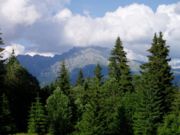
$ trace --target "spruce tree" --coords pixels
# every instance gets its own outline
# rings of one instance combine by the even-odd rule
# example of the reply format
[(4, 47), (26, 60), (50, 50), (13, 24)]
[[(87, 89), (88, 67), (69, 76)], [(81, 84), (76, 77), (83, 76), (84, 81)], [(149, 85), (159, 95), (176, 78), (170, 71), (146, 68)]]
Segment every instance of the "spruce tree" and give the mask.
[(130, 69), (127, 63), (128, 62), (126, 56), (126, 52), (122, 49), (124, 49), (122, 45), (122, 43), (119, 37), (118, 37), (116, 41), (115, 45), (112, 51), (111, 50), (111, 55), (109, 59), (109, 74), (110, 78), (115, 78), (118, 82), (120, 86), (119, 87), (122, 92), (133, 91), (132, 80), (131, 74), (130, 73)]
[(179, 135), (180, 133), (180, 97), (179, 99), (180, 95), (180, 91), (179, 93), (178, 91), (174, 97), (175, 99), (173, 103), (172, 110), (169, 114), (164, 117), (164, 119), (163, 123), (159, 126), (158, 131), (158, 135)]
[(149, 69), (149, 72), (156, 74), (159, 80), (158, 84), (161, 90), (160, 93), (162, 97), (163, 100), (161, 106), (163, 114), (163, 115), (170, 111), (173, 99), (174, 90), (175, 88), (172, 81), (173, 81), (174, 77), (172, 72), (171, 69), (171, 65), (170, 67), (169, 62), (171, 60), (169, 57), (169, 46), (166, 45), (166, 41), (163, 39), (163, 35), (161, 31), (158, 38), (157, 38), (155, 33), (154, 42), (152, 45), (152, 46), (149, 51), (152, 55), (153, 56), (149, 56), (149, 65), (144, 65), (145, 67), (145, 69)]
[(134, 134), (137, 135), (141, 134), (150, 135), (157, 135), (156, 130), (161, 120), (160, 117), (162, 113), (160, 110), (161, 110), (160, 103), (162, 99), (160, 98), (163, 98), (158, 95), (159, 93), (159, 87), (156, 82), (158, 81), (155, 75), (146, 75), (148, 76), (143, 76), (141, 79), (140, 85), (137, 92), (137, 96), (136, 105), (137, 103), (136, 109), (134, 115), (133, 124)]
[(8, 100), (5, 94), (3, 94), (0, 98), (1, 98), (0, 107), (1, 105), (0, 120), (0, 134), (2, 135), (13, 134), (15, 131), (15, 127), (12, 116), (10, 111), (9, 104)]
[(104, 131), (103, 125), (101, 125), (101, 113), (100, 115), (101, 110), (101, 106), (102, 104), (100, 102), (101, 96), (100, 91), (101, 93), (101, 89), (99, 83), (96, 78), (94, 78), (89, 80), (88, 81), (88, 88), (84, 93), (83, 97), (79, 98), (81, 99), (81, 103), (82, 107), (84, 110), (82, 110), (82, 115), (80, 119), (76, 125), (76, 130), (75, 134), (80, 135), (95, 135), (93, 134), (99, 135), (103, 134), (103, 129)]
[(101, 113), (101, 122), (104, 128), (104, 134), (107, 135), (111, 135), (121, 134), (120, 123), (122, 122), (122, 118), (124, 114), (123, 115), (121, 114), (122, 117), (120, 119), (120, 112), (124, 111), (124, 109), (120, 107), (122, 107), (121, 101), (122, 93), (119, 89), (119, 85), (115, 78), (110, 78), (112, 79), (106, 80), (106, 81), (102, 87), (102, 92), (101, 94), (102, 98), (100, 98), (100, 103), (102, 104)]
[(60, 73), (57, 81), (57, 85), (68, 97), (70, 94), (70, 84), (69, 79), (70, 81), (69, 76), (69, 74), (64, 61), (61, 63)]
[(174, 88), (172, 84), (173, 74), (172, 76), (171, 69), (168, 63), (170, 59), (168, 57), (169, 50), (165, 43), (165, 41), (162, 36), (162, 33), (160, 33), (158, 38), (156, 34), (155, 33), (153, 41), (152, 46), (149, 50), (151, 54), (149, 57), (148, 55), (149, 61), (143, 65), (142, 66), (142, 74), (140, 84), (138, 89), (137, 87), (138, 94), (141, 95), (136, 98), (140, 100), (138, 101), (137, 102), (137, 108), (134, 117), (134, 133), (137, 134), (146, 134), (153, 135), (157, 134), (157, 129), (158, 125), (162, 122), (163, 117), (170, 109), (170, 108), (172, 101), (173, 90)]
[(84, 81), (84, 77), (82, 69), (80, 69), (78, 75), (76, 83), (76, 86), (79, 85), (83, 86)]
[(72, 131), (72, 122), (71, 124), (72, 110), (70, 105), (70, 101), (69, 98), (59, 89), (61, 88), (57, 88), (52, 95), (48, 98), (47, 102), (47, 106), (48, 116), (50, 124), (50, 130), (51, 134), (56, 135), (66, 135)]
[(31, 108), (29, 116), (28, 125), (28, 133), (30, 134), (37, 133), (39, 135), (44, 135), (46, 133), (47, 119), (46, 114), (45, 116), (45, 111), (44, 107), (40, 101), (40, 99), (38, 96), (36, 99), (36, 102), (33, 102)]
[(158, 81), (156, 83), (158, 84), (160, 91), (159, 95), (162, 97), (161, 105), (161, 109), (162, 115), (163, 115), (170, 111), (172, 101), (173, 101), (174, 88), (173, 84), (172, 80), (173, 82), (174, 77), (169, 64), (170, 59), (169, 56), (169, 46), (166, 45), (166, 41), (163, 39), (163, 35), (162, 32), (160, 32), (158, 38), (156, 34), (154, 35), (153, 42), (151, 48), (147, 51), (149, 51), (151, 55), (149, 57), (148, 55), (149, 62), (141, 66), (142, 70), (142, 73), (145, 74), (155, 74)]
[(10, 108), (17, 130), (17, 132), (26, 132), (27, 130), (27, 124), (29, 108), (30, 108), (32, 102), (36, 96), (36, 93), (40, 90), (39, 85), (39, 84), (36, 78), (31, 75), (27, 70), (22, 67), (16, 57), (12, 55), (8, 60), (8, 61), (5, 67), (6, 67), (5, 84), (6, 87), (5, 92), (6, 93), (9, 100)]
[(76, 126), (77, 131), (76, 129), (75, 135), (102, 135), (104, 131), (104, 129), (99, 118), (100, 114), (99, 113), (99, 107), (98, 103), (96, 103), (93, 101), (86, 104), (85, 112), (83, 113), (81, 121), (78, 122)]
[(95, 80), (96, 78), (100, 85), (101, 85), (103, 80), (101, 79), (103, 79), (102, 70), (101, 66), (98, 64), (97, 64), (94, 71), (95, 78)]
[[(4, 64), (4, 60), (2, 60), (2, 56), (0, 55), (0, 96), (2, 96), (3, 91), (4, 79), (5, 71)], [(3, 45), (4, 44), (2, 39), (0, 36), (0, 45)], [(3, 48), (0, 47), (0, 53), (3, 51)], [(0, 35), (1, 37), (1, 32)]]
[(85, 91), (84, 86), (78, 85), (74, 87), (73, 88), (72, 90), (73, 100), (76, 107), (76, 117), (77, 119), (75, 120), (79, 121), (81, 118), (81, 116), (85, 110), (85, 105), (87, 100), (87, 96), (85, 95), (87, 95), (87, 91)]

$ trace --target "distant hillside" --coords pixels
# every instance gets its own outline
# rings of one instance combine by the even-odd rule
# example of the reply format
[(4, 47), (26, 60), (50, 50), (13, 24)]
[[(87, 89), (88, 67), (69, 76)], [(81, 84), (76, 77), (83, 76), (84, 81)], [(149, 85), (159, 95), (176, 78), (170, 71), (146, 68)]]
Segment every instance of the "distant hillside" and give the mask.
[[(103, 71), (102, 71), (104, 75), (107, 75), (108, 71), (107, 64), (108, 66), (108, 59), (110, 54), (110, 50), (109, 48), (97, 47), (75, 47), (64, 53), (60, 55), (56, 55), (53, 57), (48, 57), (36, 55), (34, 56), (25, 55), (21, 55), (17, 56), (18, 59), (23, 66), (32, 74), (37, 77), (41, 85), (41, 86), (46, 85), (50, 83), (56, 79), (60, 68), (60, 64), (64, 59), (66, 62), (66, 64), (70, 72), (70, 74), (71, 82), (75, 83), (79, 69), (82, 68), (84, 73), (85, 77), (92, 77), (93, 75), (93, 71), (96, 64), (98, 63), (103, 67)], [(131, 68), (132, 72), (139, 72), (140, 66), (143, 62), (135, 60), (130, 60), (129, 64)], [(175, 69), (176, 79), (180, 79), (180, 69)]]

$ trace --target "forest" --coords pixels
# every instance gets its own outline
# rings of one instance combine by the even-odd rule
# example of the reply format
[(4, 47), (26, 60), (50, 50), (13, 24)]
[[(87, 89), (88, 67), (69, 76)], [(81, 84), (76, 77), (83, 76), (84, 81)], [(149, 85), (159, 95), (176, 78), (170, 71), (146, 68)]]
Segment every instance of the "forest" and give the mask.
[[(169, 46), (167, 45), (162, 32), (154, 34), (151, 46), (148, 50), (149, 54), (147, 63), (141, 65), (141, 70), (139, 74), (132, 74), (121, 39), (118, 37), (109, 57), (108, 76), (103, 76), (101, 72), (101, 65), (97, 63), (96, 67), (94, 70), (94, 77), (90, 78), (85, 78), (81, 69), (80, 71), (75, 85), (70, 83), (69, 74), (65, 60), (61, 63), (60, 70), (56, 81), (42, 88), (40, 87), (37, 79), (33, 76), (24, 68), (21, 65), (14, 54), (14, 50), (8, 59), (3, 59), (1, 54), (0, 65), (0, 135), (4, 135), (24, 133), (30, 135), (180, 135), (180, 92), (178, 87), (173, 82), (174, 76), (169, 63), (171, 59), (169, 56)], [(4, 42), (0, 34), (0, 44), (3, 46)], [(0, 51), (3, 52), (3, 47), (1, 47)]]

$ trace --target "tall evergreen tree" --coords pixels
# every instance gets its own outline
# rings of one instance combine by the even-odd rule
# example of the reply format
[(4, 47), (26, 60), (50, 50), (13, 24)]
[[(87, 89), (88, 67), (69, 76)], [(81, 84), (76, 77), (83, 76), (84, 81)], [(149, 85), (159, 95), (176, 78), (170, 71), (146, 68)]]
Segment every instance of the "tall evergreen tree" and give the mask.
[(0, 97), (2, 100), (0, 103), (1, 108), (0, 119), (0, 134), (2, 135), (13, 134), (15, 131), (15, 127), (12, 116), (11, 115), (10, 109), (9, 107), (9, 103), (7, 98), (5, 94), (4, 94)]
[[(2, 56), (0, 55), (0, 96), (2, 96), (3, 91), (4, 79), (5, 71), (4, 64), (4, 60), (2, 60)], [(3, 45), (4, 44), (2, 39), (0, 36), (0, 45)], [(0, 47), (0, 53), (3, 51), (3, 48)], [(1, 32), (0, 35), (1, 37)]]
[(97, 80), (101, 86), (102, 83), (103, 76), (102, 73), (102, 69), (100, 65), (98, 64), (97, 64), (94, 71), (95, 79), (97, 79)]
[(175, 98), (174, 103), (173, 101), (172, 111), (167, 115), (165, 117), (163, 122), (158, 129), (158, 135), (179, 135), (180, 133), (180, 97), (179, 99), (180, 95), (180, 92), (177, 92), (174, 98)]
[(136, 112), (134, 116), (134, 133), (137, 134), (146, 134), (153, 135), (157, 134), (157, 127), (160, 123), (161, 122), (164, 115), (165, 114), (170, 110), (170, 108), (172, 101), (173, 90), (174, 88), (172, 84), (173, 74), (172, 76), (171, 69), (168, 63), (170, 59), (168, 57), (169, 50), (163, 38), (162, 33), (160, 33), (158, 38), (156, 34), (155, 33), (153, 41), (152, 46), (149, 50), (151, 54), (149, 57), (149, 62), (141, 66), (142, 70), (142, 75), (140, 83), (141, 83), (138, 89), (139, 97), (140, 101), (137, 102), (137, 107)]
[(61, 63), (60, 73), (57, 81), (57, 85), (68, 97), (70, 94), (70, 80), (69, 82), (70, 78), (69, 80), (69, 74), (64, 61)]
[(45, 116), (45, 111), (44, 107), (40, 101), (40, 99), (38, 96), (36, 99), (36, 102), (33, 102), (31, 108), (29, 116), (28, 125), (28, 133), (30, 134), (37, 133), (39, 135), (44, 135), (46, 133), (47, 119), (46, 114)]
[(16, 124), (17, 132), (23, 132), (27, 131), (27, 122), (29, 109), (31, 105), (32, 102), (36, 96), (36, 93), (40, 90), (39, 85), (39, 84), (36, 78), (31, 75), (27, 70), (22, 67), (16, 57), (12, 55), (9, 59), (7, 64), (6, 65), (6, 66), (5, 86), (6, 86), (5, 92), (7, 96), (9, 101), (10, 107), (11, 112)]
[(141, 83), (138, 89), (137, 94), (137, 104), (136, 109), (134, 115), (133, 127), (135, 135), (143, 134), (148, 135), (157, 135), (156, 130), (160, 122), (160, 117), (162, 113), (160, 110), (161, 110), (160, 103), (162, 99), (160, 98), (163, 98), (158, 95), (159, 93), (159, 87), (156, 82), (158, 81), (155, 75), (149, 75), (142, 78), (140, 83)]
[(163, 39), (163, 35), (161, 31), (158, 38), (156, 34), (155, 33), (152, 45), (149, 51), (151, 54), (152, 55), (148, 56), (149, 60), (149, 62), (143, 65), (142, 66), (142, 73), (145, 74), (149, 73), (150, 74), (155, 74), (158, 79), (158, 82), (157, 82), (159, 86), (160, 92), (159, 94), (162, 96), (161, 108), (162, 110), (160, 111), (164, 114), (163, 115), (170, 111), (172, 101), (173, 101), (174, 88), (173, 84), (172, 80), (173, 82), (174, 77), (169, 64), (170, 59), (169, 56), (169, 46), (166, 45), (166, 41)]
[(120, 89), (122, 92), (133, 91), (132, 80), (132, 78), (130, 74), (130, 69), (127, 63), (128, 62), (126, 56), (126, 52), (122, 49), (124, 49), (122, 45), (122, 43), (119, 37), (118, 37), (116, 41), (115, 45), (111, 53), (111, 55), (109, 59), (109, 74), (110, 78), (115, 78), (118, 82), (120, 86)]
[(59, 89), (61, 88), (57, 88), (52, 95), (48, 98), (47, 103), (47, 108), (48, 114), (50, 125), (50, 132), (54, 135), (66, 135), (72, 131), (72, 125), (71, 120), (72, 114), (72, 110), (70, 106), (70, 101), (68, 97)]
[(103, 125), (101, 125), (101, 120), (102, 120), (100, 116), (101, 116), (100, 111), (101, 105), (99, 101), (100, 101), (101, 96), (100, 91), (101, 91), (99, 83), (95, 77), (94, 79), (90, 79), (88, 82), (88, 88), (86, 91), (82, 91), (84, 92), (82, 97), (80, 97), (81, 103), (82, 104), (78, 104), (82, 106), (81, 108), (85, 110), (82, 110), (82, 115), (76, 126), (76, 130), (75, 134), (80, 135), (95, 135), (93, 134), (99, 135), (103, 134)]
[(84, 81), (84, 77), (82, 69), (80, 69), (78, 75), (77, 82), (76, 80), (76, 85), (80, 85), (83, 86)]
[(77, 131), (76, 129), (75, 135), (102, 135), (104, 131), (104, 129), (98, 116), (100, 116), (99, 111), (99, 105), (93, 101), (87, 104), (86, 105), (85, 112), (83, 113), (81, 121), (78, 122), (76, 126)]

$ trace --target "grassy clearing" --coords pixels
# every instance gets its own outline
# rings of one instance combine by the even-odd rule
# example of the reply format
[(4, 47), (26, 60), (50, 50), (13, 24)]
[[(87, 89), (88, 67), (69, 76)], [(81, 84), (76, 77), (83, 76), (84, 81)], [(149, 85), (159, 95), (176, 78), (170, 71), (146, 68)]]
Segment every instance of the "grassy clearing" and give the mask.
[[(18, 133), (15, 135), (36, 135), (38, 134), (34, 134), (22, 133)], [(45, 135), (49, 135), (51, 134), (47, 134)]]
[(22, 133), (18, 133), (15, 135), (36, 135), (38, 134), (34, 134)]

